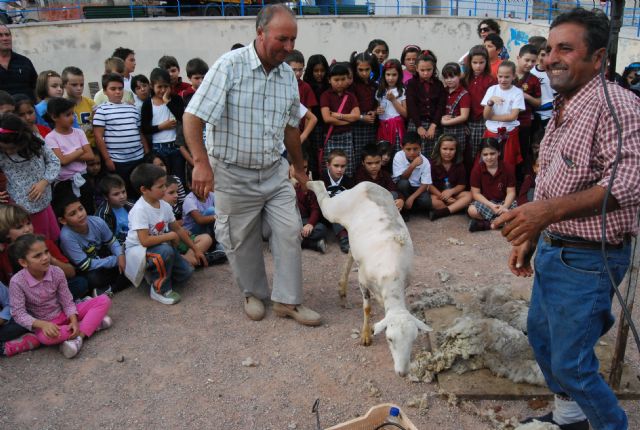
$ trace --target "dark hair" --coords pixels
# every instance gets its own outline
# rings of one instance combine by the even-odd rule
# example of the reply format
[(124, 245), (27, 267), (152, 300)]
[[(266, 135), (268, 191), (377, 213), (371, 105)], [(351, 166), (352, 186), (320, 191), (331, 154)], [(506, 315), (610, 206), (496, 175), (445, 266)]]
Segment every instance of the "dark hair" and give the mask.
[(380, 140), (377, 142), (378, 152), (380, 154), (390, 154), (394, 151), (390, 142), (386, 140)]
[(148, 85), (150, 85), (149, 79), (144, 75), (143, 74), (139, 74), (134, 76), (133, 76), (131, 80), (131, 87), (132, 91), (135, 91), (139, 83), (144, 83)]
[(460, 77), (462, 74), (461, 68), (459, 64), (454, 62), (446, 63), (442, 70), (442, 74), (443, 78), (456, 76)]
[(60, 192), (56, 192), (51, 204), (54, 212), (57, 218), (64, 218), (67, 207), (72, 204), (77, 203), (81, 203), (79, 197), (72, 192), (65, 192), (67, 191), (71, 191), (70, 187), (61, 190), (55, 189)]
[(43, 141), (36, 137), (26, 123), (18, 116), (12, 113), (0, 114), (0, 128), (4, 129), (0, 136), (0, 143), (7, 145), (11, 145), (16, 148), (17, 155), (25, 159), (30, 159), (43, 155)]
[(167, 175), (166, 184), (167, 188), (168, 187), (171, 185), (178, 185), (180, 184), (179, 179), (177, 176), (171, 175)]
[(166, 55), (161, 57), (158, 61), (158, 67), (162, 69), (166, 70), (172, 67), (176, 67), (180, 69), (177, 59), (175, 57)]
[(62, 82), (64, 87), (68, 82), (69, 78), (67, 77), (70, 75), (79, 76), (83, 76), (84, 78), (84, 75), (81, 69), (75, 66), (68, 66), (63, 69), (61, 76)]
[(0, 90), (0, 105), (8, 105), (15, 106), (15, 101), (13, 97), (7, 92), (2, 90)]
[(433, 149), (430, 159), (433, 165), (442, 165), (442, 159), (440, 153), (440, 149), (443, 142), (449, 142), (451, 141), (455, 143), (455, 148), (456, 150), (454, 164), (459, 164), (462, 160), (462, 152), (459, 148), (459, 143), (453, 135), (443, 134), (438, 139)]
[(155, 68), (151, 71), (149, 79), (151, 87), (150, 92), (152, 96), (155, 95), (153, 89), (153, 85), (160, 83), (164, 83), (168, 85), (171, 85), (170, 75), (166, 69)]
[(557, 16), (550, 25), (550, 30), (562, 24), (569, 23), (577, 24), (581, 26), (585, 29), (585, 43), (587, 46), (587, 54), (592, 55), (597, 49), (607, 48), (610, 26), (608, 17), (600, 10), (596, 10), (588, 11), (582, 8), (575, 8), (570, 11)]
[[(379, 77), (380, 69), (378, 61), (376, 56), (366, 50), (365, 52), (360, 53), (352, 52), (350, 59), (350, 65), (354, 79), (362, 83), (367, 83), (371, 81), (376, 82)], [(370, 77), (368, 77), (367, 81), (363, 81), (357, 72), (357, 65), (362, 62), (367, 63), (370, 67), (371, 70)]]
[(420, 62), (431, 62), (434, 68), (432, 79), (438, 79), (437, 59), (433, 52), (429, 50), (426, 50), (422, 52), (422, 53), (418, 58), (416, 62), (416, 68)]
[(465, 59), (465, 63), (464, 65), (466, 73), (463, 79), (464, 84), (468, 89), (470, 82), (474, 79), (473, 71), (471, 63), (474, 56), (482, 56), (485, 60), (485, 66), (484, 70), (482, 74), (486, 75), (490, 75), (491, 71), (488, 50), (482, 45), (477, 45), (472, 47), (469, 52)]
[(231, 48), (231, 51), (238, 49), (243, 48), (245, 45), (241, 43), (234, 43)]
[(126, 60), (128, 56), (135, 53), (132, 49), (121, 47), (119, 47), (114, 50), (112, 57), (116, 57), (121, 59), (124, 61)]
[[(303, 80), (309, 84), (315, 89), (324, 89), (328, 88), (327, 75), (329, 68), (328, 63), (324, 55), (318, 54), (314, 54), (308, 58), (304, 74), (303, 75)], [(323, 83), (318, 83), (313, 76), (313, 69), (318, 65), (322, 65), (325, 70), (325, 75)]]
[(365, 145), (362, 150), (362, 161), (363, 161), (369, 156), (375, 157), (377, 156), (381, 156), (379, 145), (375, 143), (371, 143)]
[(420, 146), (421, 146), (421, 138), (419, 134), (417, 132), (413, 131), (410, 131), (406, 132), (403, 138), (403, 146), (407, 144), (416, 144)]
[(138, 191), (143, 187), (149, 190), (154, 185), (157, 180), (167, 176), (167, 173), (162, 168), (149, 163), (145, 163), (137, 166), (132, 172), (130, 176), (130, 181), (133, 187)]
[(192, 76), (197, 74), (202, 75), (206, 75), (209, 69), (208, 65), (205, 61), (200, 58), (194, 58), (189, 60), (186, 64), (186, 73), (188, 78), (191, 78)]
[(265, 31), (270, 22), (276, 14), (281, 12), (288, 13), (291, 17), (295, 19), (295, 15), (293, 11), (288, 7), (282, 4), (270, 4), (261, 8), (256, 17), (256, 30), (261, 28)]
[(288, 64), (291, 62), (295, 62), (304, 64), (305, 62), (304, 55), (299, 51), (294, 49), (286, 56), (284, 62)]
[(13, 96), (14, 104), (14, 112), (17, 115), (20, 108), (23, 104), (29, 104), (32, 108), (34, 107), (34, 103), (33, 101), (28, 95), (24, 94), (17, 94)]
[(330, 66), (328, 71), (327, 72), (327, 76), (330, 78), (334, 76), (348, 76), (349, 74), (349, 67), (344, 63), (335, 63)]
[(516, 71), (516, 66), (514, 62), (507, 60), (503, 61), (502, 61), (499, 66), (498, 69), (505, 67), (509, 67), (514, 75), (515, 77)]
[(481, 34), (480, 28), (481, 28), (483, 24), (486, 24), (495, 34), (499, 35), (500, 33), (500, 27), (498, 23), (495, 20), (491, 19), (484, 19), (478, 24), (477, 31), (479, 37)]
[(387, 43), (384, 40), (380, 39), (374, 39), (369, 42), (367, 49), (368, 52), (373, 53), (372, 51), (374, 50), (376, 46), (383, 45), (387, 51), (388, 54), (389, 52), (389, 47)]
[(495, 138), (489, 137), (485, 137), (487, 138), (482, 138), (480, 142), (481, 146), (480, 152), (484, 149), (488, 149), (486, 148), (492, 149), (498, 151), (498, 153), (501, 153), (501, 146), (499, 141)]
[(124, 87), (124, 81), (123, 76), (117, 73), (107, 73), (102, 76), (102, 84), (103, 92), (107, 88), (109, 83), (113, 82), (117, 82), (123, 85)]
[(489, 41), (490, 42), (496, 47), (497, 51), (501, 51), (504, 46), (504, 42), (502, 38), (499, 35), (495, 34), (489, 34), (484, 40), (485, 42)]
[(386, 92), (388, 88), (387, 83), (384, 76), (386, 71), (391, 69), (395, 69), (398, 74), (398, 79), (396, 84), (396, 88), (398, 92), (398, 97), (402, 96), (404, 92), (403, 75), (401, 63), (396, 59), (390, 59), (385, 62), (382, 71), (382, 76), (380, 77), (378, 89), (375, 95), (380, 99), (385, 96)]
[(60, 75), (56, 72), (52, 70), (46, 70), (40, 73), (39, 72), (36, 82), (35, 92), (37, 97), (41, 100), (48, 98), (48, 79), (54, 77), (60, 78)]
[(164, 165), (167, 170), (167, 173), (169, 173), (169, 167), (168, 169), (169, 164), (164, 156), (159, 154), (159, 153), (151, 151), (151, 152), (147, 153), (143, 158), (144, 163), (153, 164), (154, 159), (160, 159)]
[(519, 56), (521, 57), (525, 55), (530, 54), (537, 56), (539, 52), (538, 48), (532, 44), (526, 44), (521, 47), (519, 52)]
[(331, 161), (337, 157), (342, 157), (348, 160), (348, 157), (345, 151), (340, 149), (334, 149), (328, 154), (327, 165), (331, 163)]
[(104, 195), (106, 198), (113, 188), (124, 188), (125, 184), (124, 180), (117, 174), (107, 174), (101, 178), (98, 184), (98, 191), (103, 195)]
[(13, 264), (18, 264), (18, 260), (22, 259), (26, 259), (27, 254), (33, 245), (37, 242), (41, 242), (45, 243), (45, 238), (40, 235), (30, 234), (26, 234), (16, 239), (14, 243), (9, 246), (9, 256)]
[(403, 48), (401, 55), (400, 61), (404, 66), (405, 58), (407, 53), (415, 53), (420, 54), (422, 51), (420, 47), (416, 45), (408, 45)]
[(528, 39), (528, 44), (535, 46), (538, 50), (538, 51), (542, 51), (542, 50), (546, 51), (547, 40), (545, 37), (541, 36), (533, 36)]
[(60, 97), (56, 97), (49, 100), (47, 106), (47, 112), (51, 118), (57, 117), (68, 111), (73, 110), (75, 106), (75, 102), (69, 99), (64, 98)]

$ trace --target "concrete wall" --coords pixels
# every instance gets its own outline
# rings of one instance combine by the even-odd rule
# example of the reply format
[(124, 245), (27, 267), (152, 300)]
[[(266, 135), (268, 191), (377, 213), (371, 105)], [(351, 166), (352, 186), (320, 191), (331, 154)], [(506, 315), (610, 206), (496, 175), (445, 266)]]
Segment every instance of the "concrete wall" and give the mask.
[[(74, 65), (83, 69), (87, 81), (98, 81), (103, 71), (103, 61), (120, 45), (136, 50), (137, 66), (136, 73), (148, 74), (163, 54), (174, 55), (183, 67), (188, 59), (198, 56), (211, 64), (235, 42), (249, 43), (255, 35), (254, 18), (160, 18), (135, 21), (107, 21), (43, 23), (22, 27), (13, 27), (14, 49), (30, 58), (38, 70), (52, 69), (60, 72), (65, 66)], [(372, 38), (382, 38), (390, 45), (392, 58), (399, 58), (403, 46), (412, 43), (433, 50), (438, 57), (440, 65), (457, 59), (480, 40), (475, 31), (480, 18), (405, 16), (401, 17), (303, 17), (298, 19), (299, 31), (296, 47), (307, 56), (318, 53), (324, 54), (328, 59), (346, 60), (353, 50), (363, 51)], [(548, 34), (548, 25), (505, 20), (501, 22), (503, 38), (513, 57), (529, 36)], [(633, 60), (639, 61), (640, 39), (620, 38), (618, 65), (622, 68)]]

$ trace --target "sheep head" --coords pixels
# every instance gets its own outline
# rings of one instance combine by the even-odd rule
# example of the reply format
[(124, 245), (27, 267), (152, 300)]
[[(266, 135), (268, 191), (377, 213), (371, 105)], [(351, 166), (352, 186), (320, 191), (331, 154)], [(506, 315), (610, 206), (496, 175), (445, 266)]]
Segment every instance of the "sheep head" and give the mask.
[(374, 324), (374, 336), (384, 331), (393, 359), (395, 372), (400, 376), (404, 376), (408, 373), (412, 348), (413, 343), (417, 337), (419, 331), (424, 332), (432, 331), (432, 328), (414, 316), (408, 310), (389, 310), (384, 318), (380, 321)]

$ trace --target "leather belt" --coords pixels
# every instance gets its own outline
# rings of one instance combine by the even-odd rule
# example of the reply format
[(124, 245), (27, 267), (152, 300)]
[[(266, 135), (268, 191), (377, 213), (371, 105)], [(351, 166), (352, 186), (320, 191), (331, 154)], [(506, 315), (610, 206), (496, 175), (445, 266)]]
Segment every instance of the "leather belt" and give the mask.
[[(565, 247), (585, 249), (596, 250), (601, 250), (601, 242), (594, 241), (590, 241), (577, 237), (566, 237), (544, 231), (543, 234), (543, 240), (548, 244), (554, 247)], [(630, 235), (625, 234), (622, 242), (618, 244), (607, 243), (604, 249), (611, 250), (615, 250), (622, 249), (626, 243), (630, 242)]]

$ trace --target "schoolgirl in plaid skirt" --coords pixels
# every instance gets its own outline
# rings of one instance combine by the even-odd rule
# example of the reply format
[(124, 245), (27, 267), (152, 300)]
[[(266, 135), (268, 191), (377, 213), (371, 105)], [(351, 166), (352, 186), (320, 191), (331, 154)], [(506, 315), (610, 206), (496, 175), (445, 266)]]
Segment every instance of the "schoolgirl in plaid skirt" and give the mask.
[(353, 147), (354, 158), (348, 160), (354, 169), (354, 173), (361, 157), (362, 151), (365, 146), (376, 142), (376, 110), (378, 105), (375, 95), (377, 87), (376, 83), (379, 75), (379, 68), (377, 57), (368, 52), (358, 53), (353, 52), (351, 58), (350, 64), (354, 80), (350, 90), (356, 96), (361, 113), (359, 121), (352, 124)]
[(442, 74), (445, 86), (448, 91), (447, 101), (444, 114), (441, 121), (443, 128), (443, 134), (453, 136), (456, 140), (459, 154), (464, 154), (467, 140), (467, 131), (466, 122), (469, 116), (471, 103), (470, 95), (460, 82), (462, 73), (459, 64), (451, 62), (446, 64), (442, 70)]
[[(309, 56), (303, 77), (303, 81), (307, 82), (311, 86), (318, 102), (323, 92), (329, 89), (327, 74), (329, 67), (326, 58), (320, 54)], [(318, 165), (318, 153), (324, 142), (325, 134), (325, 126), (319, 105), (312, 108), (312, 112), (317, 117), (318, 121), (309, 137), (309, 167), (312, 173), (312, 177), (316, 179), (320, 177), (320, 169)]]
[(477, 154), (480, 150), (481, 142), (485, 129), (485, 121), (483, 117), (483, 107), (481, 103), (487, 90), (492, 86), (497, 84), (497, 80), (491, 74), (488, 52), (483, 45), (478, 45), (471, 48), (468, 55), (465, 59), (465, 75), (463, 80), (463, 84), (466, 88), (469, 94), (471, 103), (470, 108), (470, 114), (467, 124), (469, 131), (468, 141), (470, 148), (470, 161), (475, 160)]
[(441, 119), (444, 112), (447, 94), (442, 83), (437, 76), (437, 61), (434, 55), (429, 51), (425, 51), (418, 59), (417, 66), (417, 73), (407, 84), (407, 107), (409, 122), (406, 131), (415, 131), (420, 135), (422, 142), (422, 152), (427, 158), (431, 155), (438, 136), (437, 126), (441, 123)]
[(321, 95), (320, 100), (321, 113), (327, 128), (324, 142), (320, 150), (321, 173), (325, 169), (328, 155), (332, 150), (339, 149), (345, 152), (348, 161), (346, 175), (351, 177), (355, 172), (355, 159), (353, 149), (352, 124), (360, 119), (360, 111), (356, 97), (347, 90), (348, 85), (347, 80), (349, 72), (349, 67), (343, 63), (335, 63), (330, 67), (328, 72), (330, 88)]

